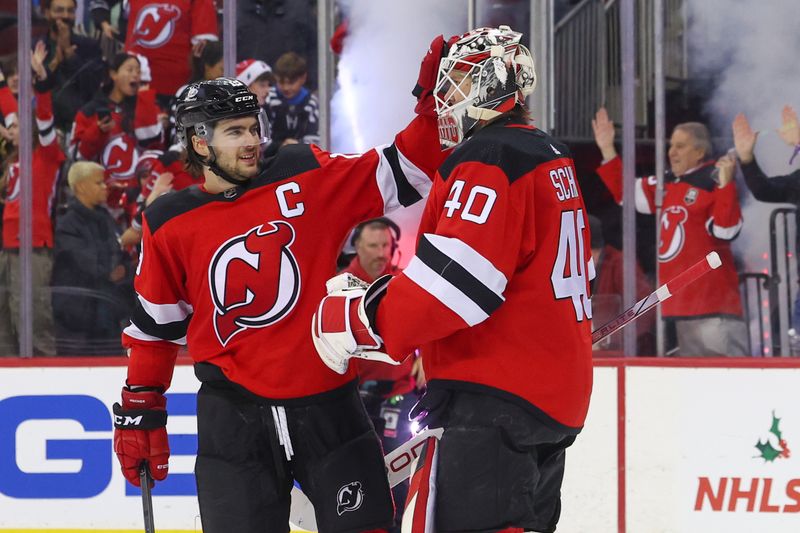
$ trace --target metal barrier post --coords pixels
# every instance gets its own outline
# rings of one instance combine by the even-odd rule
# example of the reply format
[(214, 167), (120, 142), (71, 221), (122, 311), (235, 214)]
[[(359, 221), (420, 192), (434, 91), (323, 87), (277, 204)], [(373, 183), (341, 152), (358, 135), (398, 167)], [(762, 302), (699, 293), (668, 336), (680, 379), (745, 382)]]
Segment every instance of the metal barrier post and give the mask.
[(778, 219), (781, 218), (783, 223), (783, 270), (785, 274), (786, 288), (786, 305), (787, 321), (791, 324), (791, 311), (792, 307), (791, 294), (791, 261), (788, 225), (788, 215), (793, 215), (797, 212), (795, 208), (779, 208), (771, 211), (769, 228), (770, 236), (770, 274), (768, 286), (771, 322), (772, 350), (772, 356), (790, 355), (788, 348), (785, 354), (782, 339), (780, 293), (780, 284), (783, 280), (781, 273), (781, 262), (779, 258), (778, 243)]
[(32, 276), (33, 178), (32, 174), (33, 132), (32, 77), (30, 64), (31, 56), (32, 30), (32, 2), (28, 0), (18, 0), (18, 33), (17, 48), (19, 83), (19, 111), (18, 115), (19, 137), (20, 225), (20, 246), (19, 250), (20, 286), (19, 327), (18, 334), (20, 357), (33, 357), (33, 281)]

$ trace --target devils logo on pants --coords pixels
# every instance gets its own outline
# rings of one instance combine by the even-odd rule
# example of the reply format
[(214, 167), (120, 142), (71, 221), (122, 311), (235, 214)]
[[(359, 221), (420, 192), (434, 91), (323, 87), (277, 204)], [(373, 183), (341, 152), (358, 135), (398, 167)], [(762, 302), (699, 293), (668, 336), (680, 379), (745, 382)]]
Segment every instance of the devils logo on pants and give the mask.
[(669, 261), (675, 258), (681, 250), (685, 241), (685, 231), (684, 224), (688, 218), (688, 212), (683, 206), (672, 206), (665, 208), (661, 217), (660, 240), (658, 253), (660, 261), (665, 262)]
[(136, 19), (133, 34), (133, 40), (134, 44), (147, 48), (157, 48), (162, 46), (170, 40), (175, 30), (177, 21), (181, 14), (178, 7), (167, 3), (151, 4), (147, 5), (141, 9)]
[(358, 510), (363, 503), (364, 495), (361, 483), (357, 481), (342, 486), (337, 493), (337, 513), (340, 517), (345, 512)]
[(209, 267), (209, 285), (215, 308), (214, 325), (218, 340), (224, 347), (234, 335), (248, 328), (261, 328), (275, 323), (288, 315), (298, 300), (300, 288), (300, 276), (298, 264), (290, 249), (296, 235), (293, 227), (285, 221), (273, 221), (251, 229), (246, 233), (228, 240), (215, 252)]

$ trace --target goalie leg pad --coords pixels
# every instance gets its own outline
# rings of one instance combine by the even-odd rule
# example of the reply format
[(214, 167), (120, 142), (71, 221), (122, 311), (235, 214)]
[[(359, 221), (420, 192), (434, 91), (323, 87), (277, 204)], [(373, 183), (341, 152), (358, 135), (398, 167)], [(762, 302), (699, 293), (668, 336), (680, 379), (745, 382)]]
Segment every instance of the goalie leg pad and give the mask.
[(402, 522), (401, 533), (435, 533), (435, 510), (438, 452), (439, 439), (431, 437), (426, 440), (412, 468), (412, 474)]

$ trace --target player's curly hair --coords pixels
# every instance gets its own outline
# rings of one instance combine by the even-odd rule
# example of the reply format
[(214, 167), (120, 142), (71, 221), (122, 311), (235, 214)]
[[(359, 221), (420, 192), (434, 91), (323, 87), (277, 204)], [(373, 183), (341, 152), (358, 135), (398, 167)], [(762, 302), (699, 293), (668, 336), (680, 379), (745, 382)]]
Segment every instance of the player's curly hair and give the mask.
[(185, 163), (184, 165), (187, 171), (195, 178), (202, 176), (205, 163), (203, 159), (194, 150), (191, 139), (195, 134), (194, 126), (186, 129), (187, 144), (186, 149), (187, 154)]

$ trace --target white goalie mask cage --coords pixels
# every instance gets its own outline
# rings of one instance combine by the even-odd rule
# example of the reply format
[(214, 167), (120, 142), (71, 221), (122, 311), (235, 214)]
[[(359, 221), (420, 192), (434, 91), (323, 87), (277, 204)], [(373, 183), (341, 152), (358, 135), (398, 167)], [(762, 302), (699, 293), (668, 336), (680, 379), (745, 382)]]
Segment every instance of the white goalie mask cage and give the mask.
[(473, 30), (463, 35), (450, 45), (449, 52), (440, 62), (434, 96), (439, 125), (439, 138), (443, 149), (455, 146), (464, 140), (481, 120), (490, 120), (513, 109), (518, 104), (524, 104), (525, 98), (533, 92), (537, 81), (533, 59), (529, 50), (520, 43), (523, 34), (511, 30), (507, 25), (496, 28), (481, 28)]

